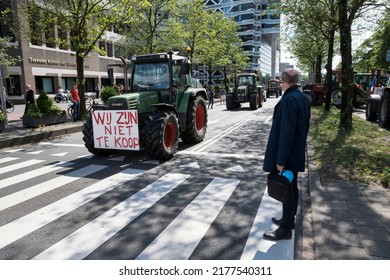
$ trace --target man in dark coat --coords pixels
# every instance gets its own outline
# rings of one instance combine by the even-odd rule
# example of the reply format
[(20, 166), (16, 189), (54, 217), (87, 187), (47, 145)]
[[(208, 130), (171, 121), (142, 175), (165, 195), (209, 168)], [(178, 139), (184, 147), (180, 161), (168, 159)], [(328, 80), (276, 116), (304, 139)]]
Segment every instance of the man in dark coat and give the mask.
[(30, 84), (26, 85), (26, 95), (25, 100), (26, 100), (25, 104), (26, 104), (25, 108), (24, 115), (26, 114), (28, 110), (30, 105), (35, 103), (34, 91), (32, 90)]
[(279, 226), (276, 231), (264, 233), (263, 237), (270, 240), (291, 239), (292, 235), (292, 230), (295, 226), (295, 217), (297, 210), (298, 196), (299, 194), (297, 186), (297, 182), (298, 172), (305, 170), (305, 153), (306, 141), (309, 129), (310, 121), (310, 100), (298, 89), (298, 71), (294, 69), (286, 69), (282, 74), (282, 89), (284, 93), (280, 100), (274, 109), (273, 120), (265, 155), (263, 170), (269, 172), (288, 170), (292, 171), (294, 175), (292, 193), (291, 197), (288, 201), (283, 203), (283, 213), (282, 218), (278, 219), (273, 216), (272, 221)]

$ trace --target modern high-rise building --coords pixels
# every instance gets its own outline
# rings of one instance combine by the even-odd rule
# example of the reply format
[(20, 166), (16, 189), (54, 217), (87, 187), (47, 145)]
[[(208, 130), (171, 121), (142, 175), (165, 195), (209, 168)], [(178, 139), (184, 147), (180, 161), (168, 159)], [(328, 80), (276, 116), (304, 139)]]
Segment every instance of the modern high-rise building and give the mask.
[(217, 10), (223, 13), (228, 17), (233, 19), (239, 24), (239, 36), (243, 42), (242, 48), (250, 53), (250, 61), (246, 70), (253, 71), (260, 70), (263, 76), (269, 76), (273, 79), (279, 73), (280, 51), (280, 14), (270, 9), (270, 2), (276, 2), (279, 0), (205, 0), (205, 6), (212, 9)]

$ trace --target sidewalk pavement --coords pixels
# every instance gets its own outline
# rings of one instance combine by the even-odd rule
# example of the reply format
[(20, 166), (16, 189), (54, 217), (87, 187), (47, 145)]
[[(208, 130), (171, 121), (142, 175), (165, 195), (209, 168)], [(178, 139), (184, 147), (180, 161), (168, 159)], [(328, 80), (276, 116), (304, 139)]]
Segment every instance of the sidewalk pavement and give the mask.
[(59, 136), (66, 134), (78, 132), (82, 130), (83, 121), (74, 122), (68, 115), (67, 117), (67, 122), (60, 124), (47, 126), (36, 128), (28, 128), (24, 127), (20, 118), (24, 114), (21, 112), (16, 112), (16, 111), (8, 115), (8, 123), (4, 132), (0, 132), (0, 149), (14, 146), (27, 144), (41, 141), (47, 139)]
[[(306, 172), (302, 173), (299, 181), (301, 193), (296, 224), (295, 259), (304, 260), (390, 260), (390, 191), (374, 184), (364, 185), (360, 183), (347, 181), (335, 181), (326, 185), (321, 184), (320, 176), (315, 166), (313, 157), (314, 151), (310, 138), (307, 151), (307, 167)], [(33, 129), (23, 127), (19, 114), (10, 114), (9, 122), (5, 132), (0, 133), (0, 149), (17, 145), (27, 144), (62, 135), (81, 131), (83, 122), (73, 122), (69, 117), (66, 123)]]
[(336, 180), (326, 185), (322, 185), (319, 174), (314, 163), (314, 149), (309, 138), (307, 152), (307, 171), (301, 175), (301, 190), (300, 213), (297, 217), (303, 219), (297, 220), (298, 225), (295, 242), (296, 246), (295, 259), (310, 260), (390, 260), (390, 190), (373, 183), (368, 185), (357, 182)]

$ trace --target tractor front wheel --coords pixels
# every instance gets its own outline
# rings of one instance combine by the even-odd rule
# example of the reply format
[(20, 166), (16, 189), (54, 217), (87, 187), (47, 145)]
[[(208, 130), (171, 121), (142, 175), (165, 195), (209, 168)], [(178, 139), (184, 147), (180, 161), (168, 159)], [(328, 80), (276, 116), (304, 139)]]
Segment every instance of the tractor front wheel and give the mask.
[(184, 142), (191, 143), (198, 143), (204, 140), (207, 128), (207, 122), (208, 118), (205, 100), (201, 97), (197, 97), (197, 98), (190, 101), (188, 107), (186, 127), (181, 137)]
[(226, 97), (226, 106), (227, 110), (232, 110), (236, 109), (235, 103), (234, 102), (234, 98), (233, 94), (227, 94)]
[(250, 109), (253, 110), (257, 110), (259, 106), (259, 98), (258, 94), (251, 94), (250, 97)]
[(377, 111), (376, 113), (373, 109), (372, 101), (370, 99), (366, 105), (366, 120), (371, 121), (376, 121), (377, 119)]
[(168, 160), (172, 158), (176, 152), (178, 147), (179, 137), (179, 126), (177, 116), (173, 112), (167, 111), (158, 111), (150, 116), (148, 121), (146, 122), (145, 127), (144, 141), (147, 154), (152, 158), (160, 160)]

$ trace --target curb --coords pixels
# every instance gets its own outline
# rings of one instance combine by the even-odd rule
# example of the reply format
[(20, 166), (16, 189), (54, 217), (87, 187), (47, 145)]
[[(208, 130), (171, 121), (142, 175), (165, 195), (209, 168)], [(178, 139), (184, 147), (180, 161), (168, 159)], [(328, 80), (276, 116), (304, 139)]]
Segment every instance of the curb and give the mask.
[(41, 128), (35, 128), (31, 129), (29, 128), (9, 129), (2, 133), (0, 141), (0, 149), (20, 145), (39, 142), (43, 140), (63, 135), (68, 134), (74, 133), (82, 131), (83, 123), (64, 123), (57, 125), (52, 126), (48, 126)]
[(315, 173), (315, 167), (309, 163), (313, 161), (312, 156), (314, 152), (310, 137), (308, 137), (307, 145), (306, 150), (306, 168), (305, 172), (300, 173), (299, 184), (298, 183), (300, 196), (298, 207), (298, 211), (296, 227), (296, 232), (295, 249), (294, 260), (316, 260), (315, 241), (313, 223), (312, 207), (311, 194), (311, 186), (316, 178), (313, 177), (313, 173)]

